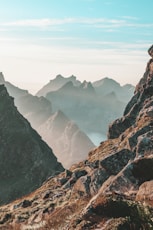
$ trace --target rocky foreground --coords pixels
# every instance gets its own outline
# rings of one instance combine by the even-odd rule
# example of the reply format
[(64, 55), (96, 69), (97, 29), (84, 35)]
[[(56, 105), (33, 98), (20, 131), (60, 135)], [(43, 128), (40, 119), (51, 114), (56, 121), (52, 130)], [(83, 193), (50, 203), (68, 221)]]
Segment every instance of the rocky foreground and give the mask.
[(108, 135), (108, 141), (102, 142), (100, 146), (89, 153), (88, 159), (72, 166), (69, 170), (49, 179), (37, 190), (29, 195), (22, 198), (0, 208), (0, 229), (42, 229), (83, 230), (88, 229), (121, 230), (137, 230), (142, 229), (144, 230), (153, 229), (153, 47), (151, 47), (148, 52), (152, 57), (147, 66), (145, 74), (136, 87), (134, 95), (125, 110), (123, 117), (115, 121), (109, 126)]

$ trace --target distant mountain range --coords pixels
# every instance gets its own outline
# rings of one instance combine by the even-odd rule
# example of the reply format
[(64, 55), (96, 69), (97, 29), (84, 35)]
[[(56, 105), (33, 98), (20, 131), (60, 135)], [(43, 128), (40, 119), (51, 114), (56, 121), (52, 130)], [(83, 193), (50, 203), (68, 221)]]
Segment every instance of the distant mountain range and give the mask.
[(15, 98), (15, 104), (22, 115), (30, 122), (32, 127), (36, 130), (53, 150), (58, 159), (66, 168), (70, 167), (72, 163), (85, 159), (89, 151), (95, 147), (95, 146), (88, 136), (73, 122), (62, 112), (60, 111), (53, 112), (51, 102), (41, 95), (40, 97), (29, 94), (27, 90), (23, 90), (6, 81), (5, 81), (4, 77), (2, 73), (0, 73), (0, 83), (5, 85), (10, 95)]
[(118, 117), (121, 116), (127, 101), (133, 93), (134, 89), (133, 85), (128, 85), (122, 86), (114, 80), (107, 78), (102, 79), (93, 83), (85, 81), (81, 82), (73, 75), (67, 78), (59, 75), (37, 92), (36, 96), (29, 94), (27, 90), (20, 89), (9, 82), (5, 81), (3, 74), (0, 72), (0, 83), (5, 85), (10, 95), (15, 98), (15, 104), (22, 115), (30, 122), (32, 126), (42, 137), (53, 150), (61, 163), (67, 168), (73, 163), (83, 160), (87, 156), (88, 152), (106, 138), (108, 124)]
[(47, 93), (51, 91), (55, 91), (62, 87), (62, 86), (68, 82), (72, 82), (74, 86), (78, 86), (82, 83), (81, 82), (77, 80), (75, 76), (73, 76), (73, 75), (67, 78), (65, 78), (61, 75), (57, 75), (55, 79), (51, 80), (50, 81), (50, 82), (43, 87), (43, 88), (38, 91), (36, 95), (39, 96), (46, 96)]
[[(52, 107), (53, 111), (61, 110), (72, 120), (78, 125), (80, 129), (84, 132), (90, 137), (92, 137), (93, 142), (97, 136), (101, 135), (101, 139), (106, 138), (108, 124), (118, 117), (121, 116), (128, 100), (130, 99), (133, 94), (134, 90), (134, 86), (129, 84), (122, 86), (115, 81), (109, 78), (105, 78), (98, 81), (93, 82), (93, 83), (85, 81), (81, 83), (73, 76), (65, 78), (59, 74), (55, 79), (51, 80), (48, 84), (38, 91), (37, 96), (44, 96), (52, 103)], [(94, 144), (99, 144), (98, 142)]]
[(57, 75), (55, 79), (51, 80), (50, 81), (50, 82), (40, 89), (36, 94), (38, 96), (45, 96), (50, 92), (59, 90), (62, 87), (67, 83), (70, 82), (74, 85), (72, 86), (80, 86), (84, 88), (89, 88), (88, 83), (92, 89), (93, 88), (94, 88), (96, 93), (101, 96), (107, 95), (109, 93), (113, 91), (115, 92), (119, 100), (122, 95), (122, 101), (127, 102), (130, 98), (134, 91), (134, 86), (130, 84), (126, 84), (123, 86), (122, 87), (119, 83), (112, 79), (107, 77), (94, 82), (93, 83), (84, 81), (82, 84), (74, 75), (71, 76), (66, 78), (61, 75)]

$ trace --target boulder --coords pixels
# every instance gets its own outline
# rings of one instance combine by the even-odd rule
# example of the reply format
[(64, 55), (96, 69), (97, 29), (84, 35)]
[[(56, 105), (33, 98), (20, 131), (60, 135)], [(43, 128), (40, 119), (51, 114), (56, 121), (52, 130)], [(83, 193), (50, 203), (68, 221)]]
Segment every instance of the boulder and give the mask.
[(136, 196), (136, 200), (138, 201), (142, 201), (145, 202), (145, 203), (150, 205), (153, 206), (153, 180), (149, 181), (147, 181), (142, 184), (139, 188), (138, 192)]

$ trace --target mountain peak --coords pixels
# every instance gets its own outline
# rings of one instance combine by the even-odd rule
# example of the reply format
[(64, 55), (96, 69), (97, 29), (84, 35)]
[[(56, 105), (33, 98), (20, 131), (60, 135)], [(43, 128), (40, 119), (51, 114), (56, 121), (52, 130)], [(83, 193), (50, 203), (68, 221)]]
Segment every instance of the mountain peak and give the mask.
[(71, 79), (72, 81), (76, 81), (76, 76), (72, 75), (68, 78)]
[[(55, 79), (63, 79), (64, 77), (60, 74), (58, 74)], [(51, 79), (50, 81), (52, 81)]]
[(153, 87), (153, 76), (152, 78), (153, 72), (153, 44), (148, 50), (149, 55), (152, 57), (147, 64), (146, 71), (143, 76), (140, 80), (136, 87), (135, 92), (136, 95), (139, 91), (140, 93), (142, 92), (146, 89), (152, 87)]
[(93, 86), (96, 87), (109, 86), (113, 87), (111, 86), (116, 87), (120, 87), (120, 84), (116, 81), (110, 78), (106, 77), (104, 78), (103, 78), (97, 81), (93, 82)]
[(50, 82), (43, 87), (43, 88), (38, 91), (36, 95), (39, 96), (46, 96), (48, 92), (49, 93), (50, 92), (59, 90), (63, 86), (68, 82), (72, 82), (74, 86), (78, 86), (82, 83), (81, 82), (77, 80), (75, 76), (73, 75), (67, 78), (66, 78), (59, 74), (60, 75), (57, 75), (55, 79), (50, 80)]
[(3, 84), (5, 81), (4, 76), (2, 72), (0, 72), (0, 84)]

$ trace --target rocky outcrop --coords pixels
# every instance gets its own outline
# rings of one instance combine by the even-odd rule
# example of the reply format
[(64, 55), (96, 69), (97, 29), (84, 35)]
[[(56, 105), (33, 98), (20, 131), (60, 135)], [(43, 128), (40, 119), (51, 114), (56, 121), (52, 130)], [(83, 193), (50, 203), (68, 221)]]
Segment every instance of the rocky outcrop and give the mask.
[[(152, 105), (152, 100), (153, 94), (152, 96), (153, 88), (153, 74), (152, 67), (153, 59), (152, 59), (148, 62), (147, 66), (146, 71), (143, 76), (143, 77), (140, 81), (136, 87), (134, 96), (132, 98), (126, 107), (124, 113), (124, 117), (118, 119), (109, 126), (108, 134), (108, 138), (116, 138), (120, 136), (123, 132), (133, 125), (137, 125), (138, 122), (141, 116), (146, 117), (146, 113), (152, 117), (151, 111), (153, 110)], [(151, 125), (152, 123), (152, 119), (150, 119)], [(141, 121), (143, 118), (141, 117)]]
[(31, 192), (37, 188), (49, 177), (54, 175), (64, 170), (61, 164), (57, 162), (57, 159), (54, 155), (52, 151), (48, 146), (41, 138), (36, 131), (32, 129), (28, 121), (19, 113), (14, 105), (13, 99), (8, 94), (6, 89), (4, 85), (0, 85), (0, 147), (0, 188), (1, 186), (0, 194), (0, 204), (8, 203), (13, 200), (26, 194)]

